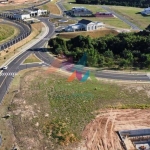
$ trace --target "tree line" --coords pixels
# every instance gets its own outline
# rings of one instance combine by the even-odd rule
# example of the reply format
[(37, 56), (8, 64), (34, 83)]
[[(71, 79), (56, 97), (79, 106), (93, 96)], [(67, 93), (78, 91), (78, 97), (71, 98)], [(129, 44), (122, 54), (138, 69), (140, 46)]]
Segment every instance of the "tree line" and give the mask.
[(149, 7), (149, 0), (76, 0), (76, 3), (81, 4), (99, 4), (104, 5), (102, 4), (109, 5), (120, 5), (125, 6), (140, 7)]
[(50, 39), (49, 44), (51, 48), (51, 52), (55, 54), (63, 54), (68, 57), (73, 57), (74, 62), (76, 62), (86, 53), (87, 57), (88, 57), (86, 66), (100, 67), (119, 68), (125, 68), (132, 67), (140, 69), (145, 69), (150, 68), (150, 31), (146, 30), (140, 32), (136, 33), (121, 33), (116, 36), (112, 35), (106, 35), (108, 36), (93, 39), (88, 36), (86, 37), (80, 35), (67, 41), (61, 38), (57, 37), (53, 39)]

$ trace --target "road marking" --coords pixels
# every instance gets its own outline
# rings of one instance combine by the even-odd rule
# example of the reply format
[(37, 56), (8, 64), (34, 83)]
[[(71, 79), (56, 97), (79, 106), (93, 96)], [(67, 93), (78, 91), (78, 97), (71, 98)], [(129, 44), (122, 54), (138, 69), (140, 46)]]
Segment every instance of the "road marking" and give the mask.
[(7, 76), (6, 75), (0, 86), (1, 87), (4, 82), (5, 81)]
[(0, 76), (13, 76), (17, 74), (14, 72), (7, 72), (5, 73), (1, 73)]

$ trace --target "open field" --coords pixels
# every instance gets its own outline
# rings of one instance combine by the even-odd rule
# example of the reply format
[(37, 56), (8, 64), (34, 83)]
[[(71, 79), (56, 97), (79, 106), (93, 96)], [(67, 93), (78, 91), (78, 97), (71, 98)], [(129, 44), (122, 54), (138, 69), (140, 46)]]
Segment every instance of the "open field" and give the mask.
[(65, 39), (70, 39), (75, 37), (79, 35), (88, 36), (88, 35), (93, 38), (96, 38), (105, 36), (110, 34), (117, 35), (118, 33), (118, 32), (114, 30), (102, 29), (103, 30), (90, 31), (86, 32), (86, 31), (75, 32), (67, 33), (60, 33), (58, 36)]
[(33, 54), (32, 54), (28, 56), (23, 63), (25, 64), (26, 63), (31, 63), (40, 62), (42, 61)]
[(24, 45), (28, 42), (32, 40), (34, 38), (40, 33), (43, 26), (43, 24), (41, 23), (35, 23), (31, 25), (32, 27), (32, 32), (28, 37), (17, 43), (9, 48), (5, 50), (0, 52), (0, 66), (15, 54), (19, 52), (19, 49), (18, 48)]
[[(103, 114), (98, 110), (102, 110), (105, 108), (115, 107), (118, 108), (150, 108), (150, 85), (140, 85), (136, 84), (131, 86), (130, 84), (117, 84), (109, 82), (89, 80), (85, 82), (80, 82), (76, 80), (72, 82), (67, 82), (68, 74), (64, 74), (63, 72), (51, 73), (47, 73), (47, 68), (37, 70), (29, 71), (22, 75), (18, 74), (13, 82), (13, 86), (11, 85), (10, 91), (6, 98), (10, 100), (15, 90), (19, 90), (19, 92), (15, 95), (9, 108), (13, 127), (17, 143), (21, 146), (21, 150), (30, 148), (33, 149), (41, 149), (43, 146), (48, 148), (50, 150), (54, 149), (57, 150), (72, 150), (80, 144), (70, 144), (70, 143), (74, 141), (79, 141), (82, 137), (86, 138), (89, 145), (91, 144), (92, 139), (94, 139), (93, 144), (97, 143), (99, 138), (98, 136), (102, 136), (106, 135), (103, 139), (107, 139), (107, 135), (102, 132), (102, 134), (97, 134), (101, 131), (98, 125), (96, 120), (95, 123), (90, 121), (98, 115)], [(110, 125), (113, 118), (114, 117), (110, 117), (110, 121), (107, 117), (103, 119), (103, 123), (101, 127), (105, 129), (105, 125)], [(91, 122), (94, 125), (90, 127), (93, 130), (90, 130), (89, 125), (85, 128), (86, 125)], [(95, 134), (93, 128), (98, 129)], [(61, 145), (66, 145), (69, 144), (69, 145), (62, 148)], [(117, 139), (114, 134), (114, 139)], [(19, 85), (19, 80), (21, 82)]]
[[(119, 19), (117, 18), (109, 18), (105, 17), (107, 18), (99, 17), (75, 17), (80, 20), (83, 19), (88, 19), (93, 21), (97, 21), (105, 23), (107, 25), (109, 25), (121, 28), (130, 28), (128, 25)], [(82, 7), (85, 7), (90, 10), (94, 13), (99, 12), (103, 12), (107, 11), (105, 10), (98, 5), (93, 5), (83, 4), (82, 3)], [(74, 2), (76, 1), (72, 0), (72, 1), (71, 5), (69, 2), (71, 1), (67, 0), (64, 2), (64, 7), (68, 10), (69, 10), (73, 7), (77, 7), (81, 6), (80, 4), (75, 4)]]
[(15, 27), (7, 24), (0, 23), (0, 44), (5, 42), (13, 38), (19, 34), (19, 30)]
[(56, 4), (57, 0), (54, 0), (46, 4), (39, 7), (39, 8), (48, 10), (49, 11), (51, 12), (49, 13), (60, 15), (61, 12), (60, 11), (57, 5)]
[(131, 7), (115, 6), (110, 6), (111, 9), (127, 18), (127, 19), (136, 24), (143, 29), (145, 29), (150, 23), (150, 16), (143, 16), (139, 13), (144, 9), (140, 8)]

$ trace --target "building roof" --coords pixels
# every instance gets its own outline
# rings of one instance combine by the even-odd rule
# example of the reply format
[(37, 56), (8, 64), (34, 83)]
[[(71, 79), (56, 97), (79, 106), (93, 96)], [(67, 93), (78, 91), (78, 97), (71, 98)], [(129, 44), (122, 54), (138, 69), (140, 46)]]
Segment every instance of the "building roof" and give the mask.
[(77, 23), (85, 24), (86, 25), (92, 22), (92, 21), (84, 19), (81, 20)]

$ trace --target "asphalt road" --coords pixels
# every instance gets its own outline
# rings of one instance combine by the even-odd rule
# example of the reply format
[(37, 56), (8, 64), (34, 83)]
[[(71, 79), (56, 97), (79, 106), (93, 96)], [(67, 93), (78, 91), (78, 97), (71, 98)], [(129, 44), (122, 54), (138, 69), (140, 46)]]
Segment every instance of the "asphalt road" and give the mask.
[[(23, 53), (16, 58), (8, 65), (8, 69), (3, 71), (1, 76), (0, 77), (0, 102), (1, 102), (4, 96), (7, 92), (10, 84), (13, 79), (12, 75), (9, 75), (3, 76), (3, 74), (11, 74), (19, 72), (19, 71), (23, 69), (20, 66), (20, 64), (24, 61), (26, 57), (30, 55), (30, 54), (34, 52), (34, 53), (38, 53), (38, 49), (44, 46), (45, 42), (47, 41), (53, 36), (54, 32), (54, 28), (53, 24), (48, 21), (48, 18), (41, 18), (40, 20), (46, 24), (49, 28), (49, 30), (47, 34), (44, 39), (43, 39), (39, 42), (33, 46), (28, 50)], [(25, 67), (32, 67), (32, 65), (30, 66), (31, 65), (27, 66)], [(41, 64), (38, 65), (41, 66)], [(46, 54), (45, 52), (44, 54)]]
[[(3, 71), (2, 74), (5, 74), (16, 73), (23, 69), (34, 67), (51, 66), (51, 65), (54, 66), (54, 58), (49, 55), (45, 50), (43, 47), (44, 47), (45, 42), (47, 42), (55, 33), (54, 34), (55, 29), (52, 23), (49, 22), (48, 18), (39, 18), (40, 20), (46, 24), (49, 28), (49, 30), (46, 36), (39, 42), (33, 46), (28, 50), (23, 53), (16, 58), (8, 65), (8, 69)], [(132, 81), (150, 81), (150, 79), (147, 75), (143, 75), (123, 74), (117, 74), (110, 72), (105, 73), (107, 72), (99, 71), (101, 72), (94, 72), (95, 76), (97, 77), (109, 79), (125, 80)], [(13, 79), (12, 75), (0, 76), (0, 103), (8, 90), (10, 84)], [(24, 65), (20, 64), (25, 60), (25, 58), (31, 54), (32, 53), (36, 53), (34, 54), (44, 62), (42, 63), (40, 63)], [(87, 70), (85, 68), (80, 72), (85, 73)]]
[(8, 46), (12, 46), (11, 45), (16, 43), (20, 41), (18, 40), (23, 38), (21, 37), (28, 32), (30, 31), (30, 30), (27, 25), (24, 24), (19, 22), (12, 22), (12, 20), (4, 18), (1, 19), (5, 20), (1, 23), (6, 23), (14, 26), (19, 29), (20, 32), (19, 33), (15, 38), (11, 39), (8, 41), (4, 43), (0, 44), (0, 50), (1, 52), (1, 47), (7, 48)]

